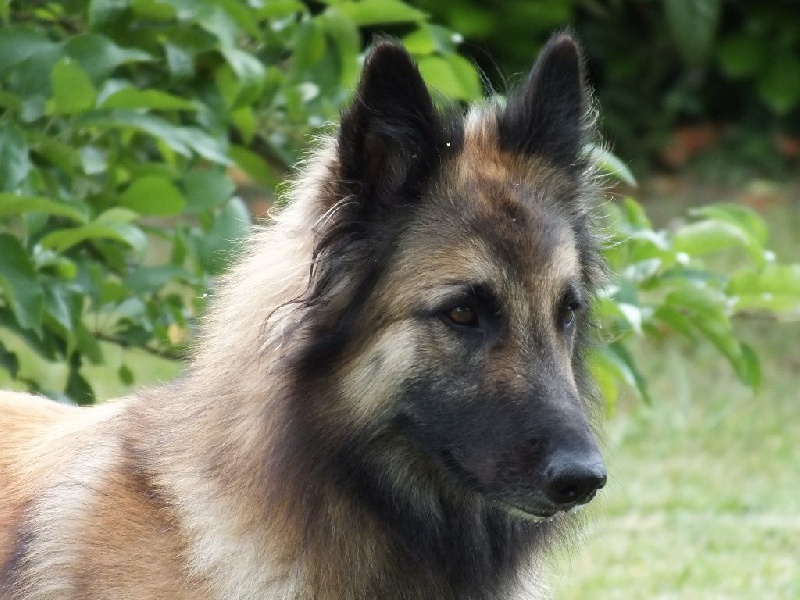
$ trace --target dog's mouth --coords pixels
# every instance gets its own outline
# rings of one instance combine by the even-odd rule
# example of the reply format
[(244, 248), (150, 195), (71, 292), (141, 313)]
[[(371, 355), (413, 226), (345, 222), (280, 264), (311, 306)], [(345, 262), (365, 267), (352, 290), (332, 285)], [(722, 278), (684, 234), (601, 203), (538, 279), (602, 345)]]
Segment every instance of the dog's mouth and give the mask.
[(597, 490), (595, 490), (579, 501), (570, 505), (551, 505), (551, 504), (532, 506), (525, 506), (517, 503), (499, 499), (494, 500), (495, 504), (504, 510), (514, 515), (529, 521), (540, 522), (551, 522), (564, 515), (577, 512), (585, 507), (596, 496)]
[(515, 517), (528, 522), (537, 523), (552, 523), (564, 517), (569, 513), (573, 513), (581, 509), (583, 505), (577, 505), (570, 507), (561, 508), (529, 507), (524, 507), (517, 504), (511, 503), (505, 501), (495, 500), (494, 504), (504, 511)]
[(552, 511), (554, 512), (540, 510), (532, 511), (529, 509), (520, 507), (516, 505), (503, 502), (497, 502), (501, 509), (507, 512), (513, 516), (529, 522), (538, 523), (545, 523), (552, 522), (562, 516), (563, 512), (559, 511)]

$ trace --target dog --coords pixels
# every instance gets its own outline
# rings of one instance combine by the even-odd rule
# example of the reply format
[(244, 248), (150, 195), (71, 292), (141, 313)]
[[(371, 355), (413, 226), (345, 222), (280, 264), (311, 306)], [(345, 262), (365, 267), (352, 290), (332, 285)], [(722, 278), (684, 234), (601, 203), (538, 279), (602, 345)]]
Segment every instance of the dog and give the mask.
[(234, 267), (222, 278), (185, 373), (173, 383), (90, 408), (71, 407), (20, 393), (0, 393), (0, 597), (6, 600), (256, 600), (466, 600), (521, 598), (535, 592), (540, 557), (556, 539), (568, 539), (572, 509), (589, 501), (607, 480), (594, 426), (593, 395), (584, 356), (591, 343), (591, 302), (604, 270), (590, 210), (598, 185), (586, 148), (593, 129), (581, 50), (569, 34), (558, 34), (545, 45), (526, 80), (504, 102), (489, 99), (467, 110), (436, 107), (413, 61), (399, 43), (381, 39), (369, 52), (352, 104), (342, 114), (340, 125), (306, 160), (288, 194), (290, 202), (270, 226), (253, 231)]

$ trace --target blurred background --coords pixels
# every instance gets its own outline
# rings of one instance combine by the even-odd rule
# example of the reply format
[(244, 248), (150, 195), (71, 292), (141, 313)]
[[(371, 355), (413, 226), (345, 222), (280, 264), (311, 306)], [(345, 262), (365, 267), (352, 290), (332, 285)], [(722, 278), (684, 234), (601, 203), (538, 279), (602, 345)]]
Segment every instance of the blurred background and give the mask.
[(790, 0), (755, 2), (728, 0), (544, 0), (521, 2), (467, 0), (414, 0), (416, 4), (466, 38), (461, 50), (478, 64), (491, 82), (502, 90), (508, 77), (527, 70), (536, 47), (554, 30), (572, 28), (584, 44), (590, 77), (602, 110), (602, 128), (617, 153), (637, 169), (655, 165), (669, 169), (677, 168), (713, 149), (713, 160), (727, 160), (759, 176), (785, 174), (798, 165), (800, 142), (800, 4)]

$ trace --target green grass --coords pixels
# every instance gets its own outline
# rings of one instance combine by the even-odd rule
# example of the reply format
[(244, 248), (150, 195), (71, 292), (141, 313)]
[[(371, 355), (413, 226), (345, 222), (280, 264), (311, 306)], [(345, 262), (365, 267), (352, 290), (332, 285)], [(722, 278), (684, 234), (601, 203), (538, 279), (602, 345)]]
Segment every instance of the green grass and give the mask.
[[(800, 323), (748, 322), (738, 323), (745, 340), (759, 352), (764, 373), (761, 391), (755, 395), (737, 381), (727, 364), (710, 347), (690, 347), (676, 339), (662, 343), (642, 342), (635, 352), (647, 374), (654, 403), (651, 407), (632, 400), (620, 404), (606, 425), (609, 484), (588, 509), (583, 538), (572, 548), (561, 550), (548, 576), (555, 600), (669, 599), (718, 600), (800, 599)], [(800, 207), (790, 204), (774, 207), (769, 216), (775, 249), (783, 260), (800, 260)], [(676, 207), (659, 208), (667, 219)], [(686, 206), (686, 199), (677, 198), (674, 204)]]

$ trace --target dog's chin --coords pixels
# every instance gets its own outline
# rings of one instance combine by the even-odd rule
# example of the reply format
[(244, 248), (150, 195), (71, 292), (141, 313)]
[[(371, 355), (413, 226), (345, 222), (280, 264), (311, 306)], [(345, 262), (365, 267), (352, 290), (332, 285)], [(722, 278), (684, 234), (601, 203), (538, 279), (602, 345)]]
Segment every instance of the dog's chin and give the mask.
[(581, 506), (574, 506), (570, 508), (561, 510), (555, 508), (537, 507), (528, 507), (513, 503), (502, 501), (495, 501), (494, 504), (511, 516), (518, 519), (533, 523), (551, 523), (566, 517), (568, 513), (575, 512)]

